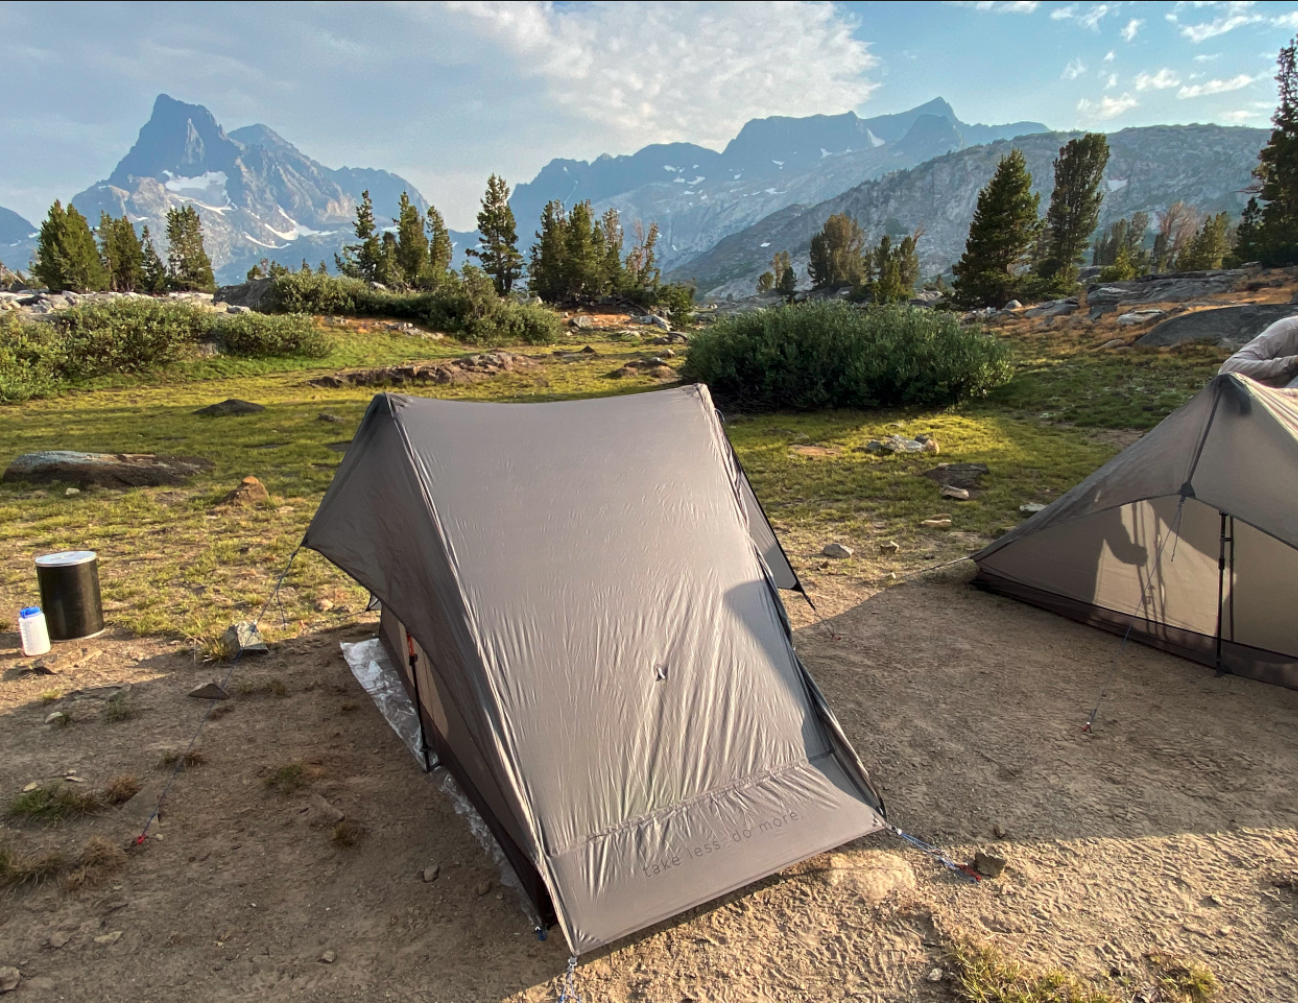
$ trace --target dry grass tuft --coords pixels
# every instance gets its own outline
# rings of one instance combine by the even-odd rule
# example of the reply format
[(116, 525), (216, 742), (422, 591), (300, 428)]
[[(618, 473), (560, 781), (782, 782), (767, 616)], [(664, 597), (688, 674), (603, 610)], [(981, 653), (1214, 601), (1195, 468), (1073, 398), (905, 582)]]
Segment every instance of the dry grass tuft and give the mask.
[(339, 712), (342, 714), (349, 714), (355, 712), (358, 708), (358, 704), (354, 701), (347, 700), (349, 701), (343, 701), (339, 706)]
[(128, 720), (136, 715), (136, 709), (128, 703), (126, 692), (119, 692), (107, 701), (104, 706), (103, 718), (106, 722), (115, 723)]
[(123, 867), (127, 859), (124, 851), (104, 838), (96, 836), (90, 838), (83, 847), (75, 865), (65, 876), (63, 880), (64, 889), (69, 892), (97, 887)]
[(314, 778), (314, 772), (301, 763), (294, 762), (280, 766), (263, 779), (263, 785), (269, 790), (274, 791), (282, 796), (289, 796), (307, 787)]
[(340, 848), (351, 848), (357, 845), (365, 834), (365, 828), (350, 820), (344, 819), (333, 826), (331, 834), (331, 841)]
[(257, 681), (249, 679), (241, 680), (234, 688), (234, 694), (238, 697), (271, 696), (282, 698), (288, 696), (288, 689), (284, 681), (276, 676), (268, 680)]
[(183, 761), (184, 768), (191, 768), (199, 766), (206, 762), (206, 757), (200, 749), (193, 749), (183, 754), (170, 749), (163, 753), (157, 765), (158, 770), (172, 768)]
[(96, 813), (103, 809), (103, 800), (98, 792), (80, 789), (57, 783), (49, 787), (41, 787), (20, 794), (11, 801), (5, 813), (8, 817), (18, 820), (57, 824), (67, 819)]
[(55, 850), (40, 854), (27, 854), (6, 843), (0, 843), (0, 887), (19, 887), (40, 885), (57, 875), (64, 866), (63, 856)]
[(62, 691), (55, 689), (50, 689), (40, 693), (39, 698), (42, 703), (46, 705), (54, 703), (61, 699), (62, 695)]
[(109, 804), (116, 805), (124, 803), (132, 798), (142, 789), (142, 785), (133, 774), (121, 774), (109, 781), (104, 790), (104, 796)]
[(210, 719), (215, 720), (226, 716), (232, 712), (234, 708), (233, 704), (226, 702), (220, 702), (215, 705), (209, 714)]
[(1220, 986), (1213, 974), (1206, 966), (1188, 959), (1151, 952), (1146, 958), (1155, 969), (1160, 997), (1168, 1003), (1211, 1003), (1218, 998)]

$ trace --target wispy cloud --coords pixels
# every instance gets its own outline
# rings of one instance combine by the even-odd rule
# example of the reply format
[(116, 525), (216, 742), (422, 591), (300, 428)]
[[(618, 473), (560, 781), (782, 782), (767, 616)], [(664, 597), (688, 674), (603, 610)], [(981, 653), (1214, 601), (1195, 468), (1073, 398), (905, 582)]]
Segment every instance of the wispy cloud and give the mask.
[(1083, 99), (1078, 102), (1077, 111), (1086, 117), (1098, 121), (1104, 121), (1116, 118), (1139, 105), (1139, 101), (1127, 92), (1118, 97), (1105, 96), (1097, 102), (1093, 102), (1087, 99)]
[(1213, 79), (1202, 84), (1188, 85), (1180, 88), (1177, 94), (1178, 98), (1185, 99), (1231, 92), (1245, 88), (1254, 82), (1256, 78), (1246, 74), (1242, 74), (1227, 80)]
[(1137, 91), (1154, 90), (1163, 90), (1181, 85), (1181, 80), (1175, 72), (1168, 68), (1162, 68), (1155, 73), (1142, 72), (1135, 77), (1135, 84)]
[(1106, 55), (1103, 60), (1105, 64), (1113, 62), (1116, 58), (1116, 53), (1111, 50)]
[(1081, 26), (1088, 29), (1098, 31), (1099, 22), (1107, 15), (1117, 8), (1113, 5), (1103, 3), (1093, 4), (1083, 13), (1079, 12), (1079, 5), (1074, 3), (1063, 7), (1054, 8), (1050, 14), (1052, 20), (1075, 20)]
[(1293, 29), (1298, 29), (1298, 11), (1293, 11), (1288, 13), (1280, 15), (1271, 19), (1272, 24), (1279, 27), (1285, 27)]
[(1105, 86), (1106, 90), (1115, 88), (1118, 85), (1119, 77), (1117, 73), (1110, 73), (1105, 79)]
[[(1208, 4), (1194, 3), (1195, 8), (1210, 6), (1224, 11), (1210, 21), (1181, 25), (1179, 34), (1196, 44), (1232, 31), (1242, 26), (1267, 20), (1264, 16), (1252, 10), (1254, 4), (1249, 0), (1231, 0), (1231, 2)], [(1175, 12), (1166, 16), (1174, 23), (1179, 23)]]
[(1069, 5), (1052, 9), (1049, 16), (1053, 20), (1064, 20), (1076, 17), (1077, 4), (1069, 4)]
[(1125, 42), (1130, 42), (1134, 39), (1141, 28), (1146, 23), (1144, 19), (1132, 18), (1127, 23), (1121, 31), (1121, 35)]
[(1086, 68), (1080, 57), (1068, 63), (1062, 73), (1061, 79), (1070, 80), (1076, 79), (1086, 72)]
[(963, 7), (979, 11), (997, 13), (1026, 14), (1034, 13), (1040, 6), (1039, 0), (944, 0), (949, 5)]
[(1265, 120), (1265, 113), (1249, 109), (1240, 109), (1223, 113), (1220, 117), (1231, 122), (1244, 122)]
[(1220, 53), (1215, 53), (1213, 54), (1202, 54), (1194, 56), (1194, 61), (1197, 63), (1205, 63), (1215, 61), (1220, 57)]

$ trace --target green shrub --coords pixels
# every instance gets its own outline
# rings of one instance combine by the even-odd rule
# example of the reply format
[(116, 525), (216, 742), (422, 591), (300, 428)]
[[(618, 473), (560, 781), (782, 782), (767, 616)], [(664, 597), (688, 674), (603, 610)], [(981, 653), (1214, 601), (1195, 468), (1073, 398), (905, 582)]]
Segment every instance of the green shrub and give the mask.
[(53, 325), (22, 320), (12, 315), (0, 315), (0, 403), (18, 403), (53, 391), (58, 385), (62, 351)]
[(878, 306), (863, 310), (840, 302), (814, 302), (730, 317), (693, 337), (682, 376), (708, 384), (717, 395), (741, 407), (761, 410), (952, 405), (982, 395), (1008, 380), (1012, 372), (1006, 347), (976, 328), (964, 327), (950, 314), (898, 306)]
[(61, 375), (71, 379), (86, 378), (112, 373), (139, 372), (182, 359), (191, 345), (202, 337), (207, 330), (209, 314), (187, 303), (151, 298), (124, 298), (110, 301), (79, 304), (59, 313), (53, 323), (58, 330), (64, 351)]
[(397, 293), (373, 288), (370, 284), (361, 280), (302, 271), (278, 275), (273, 280), (268, 312), (318, 314), (333, 314), (354, 317), (378, 316), (414, 320), (423, 319), (431, 305), (433, 293)]
[(218, 315), (212, 324), (211, 332), (223, 352), (231, 355), (253, 357), (274, 357), (301, 356), (311, 358), (321, 358), (329, 354), (332, 346), (329, 338), (307, 314), (297, 313), (270, 316), (256, 313), (244, 313), (235, 315)]

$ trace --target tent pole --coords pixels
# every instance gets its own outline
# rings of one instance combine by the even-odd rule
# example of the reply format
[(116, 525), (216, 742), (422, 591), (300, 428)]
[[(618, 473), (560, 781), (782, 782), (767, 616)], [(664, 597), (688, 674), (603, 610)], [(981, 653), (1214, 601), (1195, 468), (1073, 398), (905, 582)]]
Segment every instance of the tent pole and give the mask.
[(1215, 658), (1216, 676), (1226, 675), (1222, 655), (1223, 650), (1224, 588), (1226, 561), (1226, 547), (1228, 540), (1227, 525), (1228, 515), (1223, 511), (1219, 511), (1220, 519), (1220, 531), (1218, 568), (1219, 572), (1218, 585), (1217, 619), (1215, 645)]

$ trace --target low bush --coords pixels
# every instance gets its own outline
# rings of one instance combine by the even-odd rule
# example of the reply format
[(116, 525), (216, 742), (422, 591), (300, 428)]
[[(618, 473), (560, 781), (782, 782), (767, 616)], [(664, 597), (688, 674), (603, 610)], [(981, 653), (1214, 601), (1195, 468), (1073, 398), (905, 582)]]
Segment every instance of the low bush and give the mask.
[(188, 354), (192, 345), (206, 334), (212, 315), (188, 303), (149, 298), (124, 298), (115, 300), (79, 304), (59, 313), (53, 323), (61, 343), (60, 371), (63, 377), (74, 380), (110, 374), (139, 372), (180, 360)]
[(693, 337), (682, 376), (707, 384), (720, 397), (740, 407), (757, 410), (884, 407), (953, 405), (985, 394), (1011, 377), (1008, 348), (976, 328), (963, 326), (950, 314), (899, 306), (878, 306), (863, 310), (844, 303), (814, 302), (734, 316)]
[(211, 326), (211, 333), (221, 350), (230, 355), (252, 357), (292, 357), (322, 358), (330, 353), (332, 347), (331, 340), (314, 322), (310, 316), (300, 313), (270, 316), (252, 313), (233, 315), (217, 315)]
[(470, 265), (460, 273), (451, 273), (435, 290), (403, 293), (377, 289), (360, 280), (297, 271), (275, 277), (269, 302), (273, 311), (418, 320), (461, 341), (485, 347), (512, 344), (550, 344), (562, 337), (562, 324), (554, 311), (498, 296), (488, 275)]
[(0, 403), (19, 403), (54, 391), (60, 383), (61, 346), (55, 332), (50, 325), (24, 322), (11, 314), (0, 315)]

